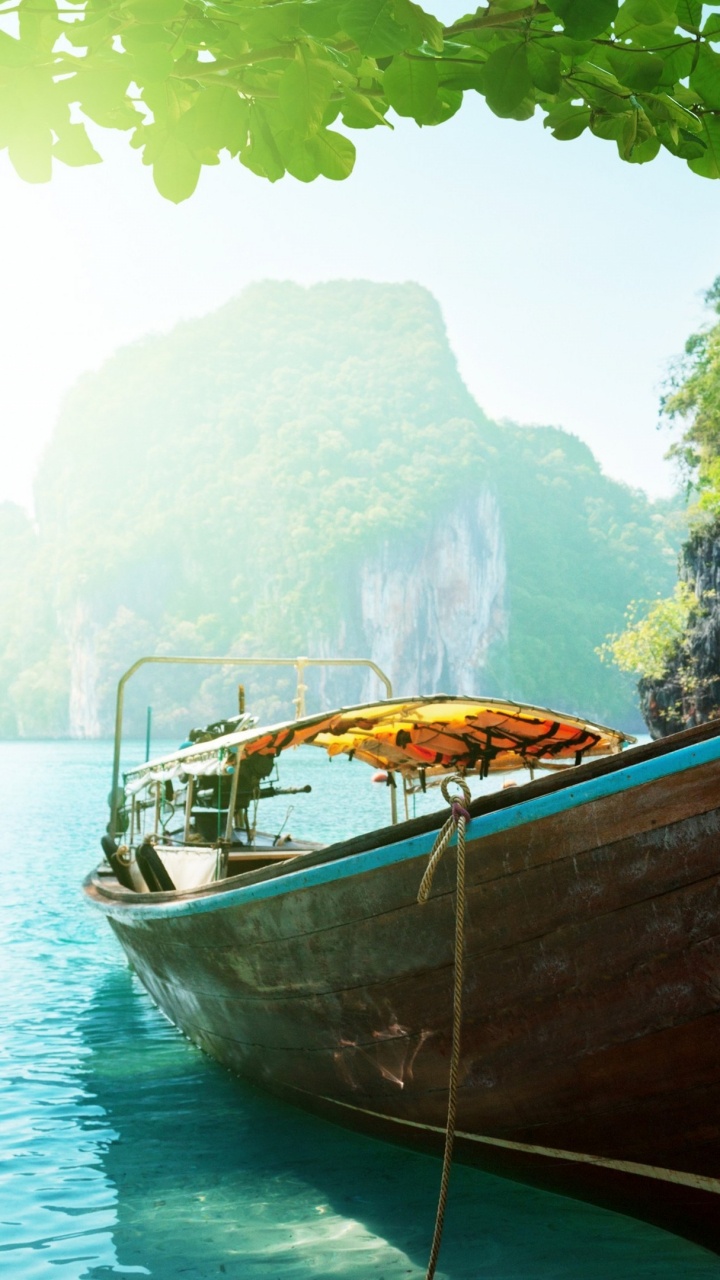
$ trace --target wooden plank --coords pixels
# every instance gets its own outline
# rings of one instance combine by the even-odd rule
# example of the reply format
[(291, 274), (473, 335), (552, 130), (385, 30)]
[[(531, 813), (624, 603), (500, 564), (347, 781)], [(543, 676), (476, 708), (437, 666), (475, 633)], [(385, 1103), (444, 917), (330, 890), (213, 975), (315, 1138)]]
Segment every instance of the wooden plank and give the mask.
[[(391, 875), (374, 871), (362, 880), (372, 880), (373, 889), (347, 880), (302, 891), (282, 904), (282, 932), (274, 916), (278, 903), (251, 904), (242, 910), (177, 922), (158, 920), (154, 925), (155, 937), (172, 939), (175, 970), (181, 980), (190, 980), (199, 965), (228, 991), (271, 996), (276, 991), (295, 995), (385, 980), (451, 963), (454, 903), (449, 893), (418, 909), (415, 898), (425, 861), (419, 860), (396, 867)], [(707, 877), (717, 864), (720, 813), (682, 823), (669, 842), (668, 832), (650, 832), (640, 840), (624, 840), (607, 849), (595, 849), (555, 862), (548, 861), (512, 876), (475, 884), (468, 892), (466, 945), (469, 957), (514, 946), (584, 920), (603, 920), (608, 913), (670, 893), (682, 879), (692, 883)], [(665, 945), (657, 922), (654, 938), (645, 941), (656, 950)], [(468, 862), (482, 854), (482, 846), (473, 846)]]

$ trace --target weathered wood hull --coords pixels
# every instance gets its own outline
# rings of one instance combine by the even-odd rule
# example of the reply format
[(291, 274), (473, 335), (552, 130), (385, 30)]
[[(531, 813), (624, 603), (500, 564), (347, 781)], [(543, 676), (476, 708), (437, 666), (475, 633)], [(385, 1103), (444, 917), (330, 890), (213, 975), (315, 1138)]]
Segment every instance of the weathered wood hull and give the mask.
[[(493, 1171), (615, 1207), (681, 1232), (720, 1252), (720, 735), (708, 730), (573, 771), (573, 781), (553, 779), (474, 805), (468, 832), (466, 935), (461, 1081), (458, 1103), (458, 1156)], [(416, 893), (442, 814), (277, 867), (189, 894), (132, 895), (90, 876), (86, 892), (102, 907), (142, 981), (162, 1009), (191, 1039), (238, 1073), (292, 1100), (362, 1130), (439, 1151), (444, 1134), (452, 1010), (455, 855), (449, 850), (436, 875), (431, 900), (419, 907)]]

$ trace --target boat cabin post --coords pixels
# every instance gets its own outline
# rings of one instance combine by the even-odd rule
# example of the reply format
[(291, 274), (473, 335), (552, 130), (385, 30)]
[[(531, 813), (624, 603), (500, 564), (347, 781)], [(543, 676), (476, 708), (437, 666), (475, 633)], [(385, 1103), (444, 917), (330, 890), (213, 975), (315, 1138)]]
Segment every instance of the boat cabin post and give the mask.
[(229, 801), (225, 837), (226, 841), (231, 842), (234, 828), (240, 772), (240, 768), (244, 753), (242, 747), (238, 746), (236, 750), (232, 781)]
[(161, 809), (161, 795), (162, 783), (159, 779), (155, 785), (154, 825), (154, 834), (157, 840), (160, 831)]
[(195, 777), (191, 774), (188, 778), (186, 798), (185, 811), (184, 843), (187, 844), (190, 836), (192, 821), (192, 808), (194, 796), (195, 782)]
[(393, 770), (388, 770), (388, 781), (390, 793), (391, 809), (391, 824), (396, 826), (398, 822), (397, 801), (397, 785)]

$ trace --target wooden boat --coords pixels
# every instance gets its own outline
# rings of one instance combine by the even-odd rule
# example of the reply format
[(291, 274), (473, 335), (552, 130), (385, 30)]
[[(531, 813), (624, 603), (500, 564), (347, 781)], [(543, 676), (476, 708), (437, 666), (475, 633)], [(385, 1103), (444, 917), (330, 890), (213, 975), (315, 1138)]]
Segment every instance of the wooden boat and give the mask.
[[(720, 721), (634, 748), (623, 735), (569, 716), (487, 699), (431, 697), (384, 701), (264, 728), (236, 726), (129, 772), (110, 836), (124, 830), (127, 846), (105, 843), (121, 882), (107, 862), (85, 880), (86, 895), (102, 910), (155, 1002), (193, 1041), (236, 1072), (302, 1106), (375, 1135), (439, 1152), (444, 1141), (452, 1019), (455, 858), (451, 848), (439, 866), (428, 903), (417, 903), (418, 888), (447, 808), (328, 846), (263, 839), (251, 815), (278, 757), (297, 744), (353, 755), (384, 769), (405, 793), (453, 772), (468, 776), (497, 768), (552, 766), (550, 774), (472, 801), (467, 829), (467, 895), (456, 1157), (505, 1176), (615, 1208), (669, 1228), (720, 1252)], [(158, 868), (178, 887), (146, 889)]]

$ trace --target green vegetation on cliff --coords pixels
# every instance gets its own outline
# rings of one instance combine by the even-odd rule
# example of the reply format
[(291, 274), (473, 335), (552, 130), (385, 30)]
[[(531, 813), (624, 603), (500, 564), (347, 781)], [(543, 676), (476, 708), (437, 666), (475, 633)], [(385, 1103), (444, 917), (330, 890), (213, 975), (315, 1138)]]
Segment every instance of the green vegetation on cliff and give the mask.
[[(509, 647), (513, 680), (512, 695), (638, 729), (636, 697), (631, 677), (610, 671), (597, 655), (597, 647), (622, 621), (629, 598), (651, 599), (669, 590), (675, 575), (679, 521), (672, 502), (649, 503), (645, 495), (609, 479), (601, 471), (589, 448), (576, 437), (552, 428), (504, 428), (497, 478), (507, 530), (511, 599)], [(610, 628), (604, 624), (611, 617), (616, 620)]]
[[(352, 655), (354, 640), (345, 614), (346, 589), (378, 547), (421, 542), (461, 503), (489, 490), (499, 506), (507, 567), (505, 639), (496, 642), (474, 690), (524, 698), (627, 724), (633, 720), (631, 684), (600, 662), (594, 650), (621, 623), (627, 599), (670, 590), (675, 557), (663, 508), (604, 476), (585, 444), (558, 429), (499, 426), (488, 421), (461, 383), (436, 302), (420, 287), (347, 282), (305, 288), (284, 282), (256, 285), (212, 315), (127, 347), (79, 382), (67, 399), (36, 483), (37, 530), (13, 510), (0, 523), (2, 602), (15, 621), (0, 643), (0, 669), (8, 692), (2, 711), (2, 733), (65, 733), (72, 687), (74, 732), (107, 732), (116, 677), (140, 652), (292, 654), (317, 651), (320, 636)], [(213, 712), (222, 679), (210, 676), (201, 702), (181, 707), (180, 719)], [(266, 711), (286, 709), (287, 688), (282, 681), (266, 688)]]
[[(720, 518), (720, 320), (716, 320), (687, 339), (683, 357), (674, 369), (668, 393), (662, 400), (663, 412), (669, 421), (684, 423), (680, 439), (670, 448), (669, 455), (678, 461), (689, 488), (696, 491), (696, 503), (690, 514), (694, 525), (703, 525)], [(720, 316), (720, 276), (705, 295), (705, 303), (715, 316)]]
[[(676, 363), (661, 407), (669, 422), (682, 422), (682, 432), (668, 453), (679, 465), (692, 503), (687, 513), (690, 535), (680, 550), (678, 580), (672, 596), (657, 601), (643, 618), (635, 608), (625, 632), (611, 637), (606, 649), (620, 668), (639, 677), (640, 701), (646, 723), (656, 737), (720, 715), (720, 629), (718, 548), (720, 544), (720, 320), (716, 319), (687, 339), (683, 357)], [(720, 276), (704, 297), (715, 317), (720, 316)]]

